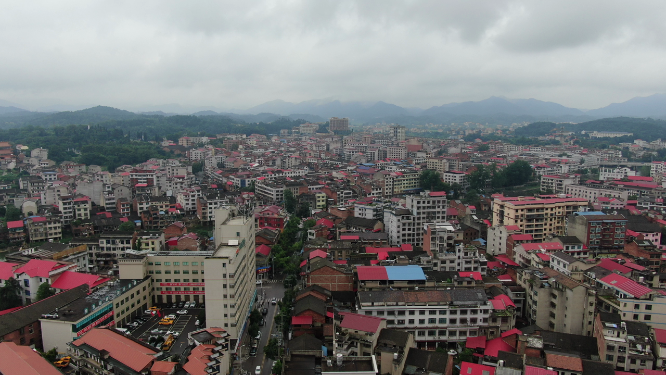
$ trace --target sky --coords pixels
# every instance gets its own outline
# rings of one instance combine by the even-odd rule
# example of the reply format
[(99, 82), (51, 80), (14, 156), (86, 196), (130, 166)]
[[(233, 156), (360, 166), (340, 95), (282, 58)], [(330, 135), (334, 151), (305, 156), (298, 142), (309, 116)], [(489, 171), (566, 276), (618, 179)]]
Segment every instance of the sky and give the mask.
[(510, 98), (532, 98), (584, 109), (598, 108), (634, 97), (666, 92), (666, 22), (666, 2), (660, 1), (444, 1), (346, 1), (342, 0), (278, 1), (45, 1), (3, 1), (0, 16), (0, 99), (30, 109), (105, 105), (128, 109), (147, 109), (168, 104), (199, 108), (244, 109), (276, 99), (294, 102), (317, 99), (335, 99), (345, 101), (383, 101), (406, 107), (426, 108), (447, 103), (486, 99), (492, 95)]

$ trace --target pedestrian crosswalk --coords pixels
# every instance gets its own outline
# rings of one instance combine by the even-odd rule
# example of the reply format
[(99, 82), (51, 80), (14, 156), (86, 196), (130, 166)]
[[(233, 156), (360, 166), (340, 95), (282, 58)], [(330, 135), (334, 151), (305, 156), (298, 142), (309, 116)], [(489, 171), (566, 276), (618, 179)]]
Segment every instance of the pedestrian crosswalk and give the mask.
[(261, 279), (262, 283), (280, 283), (283, 281), (281, 280), (275, 280), (271, 279), (269, 280)]

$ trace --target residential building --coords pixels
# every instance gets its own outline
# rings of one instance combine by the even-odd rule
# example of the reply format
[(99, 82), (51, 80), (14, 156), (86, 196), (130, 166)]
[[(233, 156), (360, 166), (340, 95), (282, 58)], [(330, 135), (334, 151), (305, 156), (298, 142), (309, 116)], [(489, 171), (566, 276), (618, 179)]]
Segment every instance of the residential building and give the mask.
[(527, 298), (526, 303), (526, 317), (530, 324), (535, 324), (540, 327), (558, 332), (591, 336), (593, 331), (593, 326), (596, 301), (596, 291), (590, 287), (550, 268), (546, 267), (538, 270), (532, 269), (521, 269), (517, 271), (517, 281), (525, 290)]
[(569, 175), (545, 175), (541, 176), (541, 180), (540, 189), (542, 193), (558, 194), (562, 194), (566, 193), (566, 186), (571, 185), (577, 185), (580, 181), (580, 174), (571, 174)]
[(26, 218), (26, 224), (28, 231), (28, 237), (30, 242), (53, 241), (60, 240), (62, 237), (62, 223), (60, 219), (55, 217), (50, 217), (37, 216), (33, 217)]
[(535, 240), (543, 240), (549, 235), (563, 235), (565, 231), (566, 218), (578, 211), (587, 211), (588, 201), (582, 198), (561, 198), (539, 197), (507, 197), (498, 194), (493, 196), (492, 208), (493, 212), (493, 225), (515, 225), (525, 234), (531, 234)]
[(623, 321), (619, 314), (607, 313), (602, 312), (595, 315), (594, 336), (597, 340), (600, 360), (611, 364), (617, 369), (621, 371), (632, 372), (637, 372), (644, 369), (653, 369), (654, 359), (652, 352), (652, 348), (654, 344), (650, 336), (650, 327), (645, 323), (629, 321)]
[(628, 199), (629, 193), (625, 190), (606, 189), (601, 186), (573, 185), (565, 185), (565, 194), (569, 195), (574, 198), (584, 198), (590, 201), (594, 201), (600, 197), (616, 198), (621, 199), (625, 201)]
[(394, 140), (398, 142), (405, 141), (406, 137), (406, 129), (404, 126), (398, 125), (391, 125), (393, 126), (389, 126), (389, 136), (393, 138)]
[(384, 210), (384, 218), (385, 230), (389, 235), (391, 245), (411, 244), (417, 246), (422, 246), (423, 242), (423, 230), (425, 223), (442, 222), (446, 221), (446, 215), (447, 203), (446, 192), (434, 192), (426, 191), (416, 195), (407, 195), (406, 208), (397, 207)]
[(117, 264), (118, 259), (125, 257), (127, 251), (132, 249), (133, 233), (117, 232), (105, 232), (100, 235), (97, 248), (92, 255), (92, 260), (95, 266), (99, 269), (105, 269), (114, 268)]
[(599, 180), (603, 181), (610, 180), (614, 180), (626, 178), (632, 176), (636, 176), (636, 172), (627, 167), (618, 167), (614, 168), (610, 167), (599, 167)]
[[(30, 304), (35, 298), (40, 285), (45, 282), (51, 284), (56, 277), (69, 270), (76, 270), (79, 266), (73, 263), (36, 259), (32, 259), (20, 267), (13, 269), (13, 276), (19, 283), (22, 290), (21, 297), (24, 305)], [(5, 268), (8, 264), (4, 262)]]
[(444, 182), (451, 185), (455, 184), (459, 185), (463, 189), (467, 189), (469, 186), (467, 175), (467, 173), (459, 171), (446, 171), (442, 173), (442, 178)]
[(627, 222), (627, 219), (621, 215), (608, 215), (602, 212), (594, 211), (577, 212), (568, 218), (567, 223), (567, 234), (570, 236), (576, 236), (588, 248), (593, 252), (600, 252), (623, 248)]
[(342, 118), (332, 117), (329, 121), (329, 130), (332, 131), (348, 131), (349, 129), (349, 119), (347, 118)]

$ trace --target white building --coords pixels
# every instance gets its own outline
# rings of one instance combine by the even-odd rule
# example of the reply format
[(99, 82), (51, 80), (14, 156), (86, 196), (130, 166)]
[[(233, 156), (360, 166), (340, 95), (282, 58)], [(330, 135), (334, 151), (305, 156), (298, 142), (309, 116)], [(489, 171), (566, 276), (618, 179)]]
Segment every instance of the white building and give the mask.
[(442, 222), (446, 220), (446, 216), (447, 200), (445, 192), (432, 192), (426, 191), (416, 195), (410, 195), (407, 197), (406, 208), (399, 207), (384, 211), (384, 216), (385, 230), (388, 231), (390, 244), (394, 246), (398, 246), (405, 243), (418, 246), (422, 246), (423, 242), (423, 229), (425, 223)]
[(599, 179), (602, 181), (618, 179), (622, 179), (631, 176), (636, 176), (636, 172), (627, 167), (618, 167), (616, 168), (602, 167), (598, 169), (600, 174)]

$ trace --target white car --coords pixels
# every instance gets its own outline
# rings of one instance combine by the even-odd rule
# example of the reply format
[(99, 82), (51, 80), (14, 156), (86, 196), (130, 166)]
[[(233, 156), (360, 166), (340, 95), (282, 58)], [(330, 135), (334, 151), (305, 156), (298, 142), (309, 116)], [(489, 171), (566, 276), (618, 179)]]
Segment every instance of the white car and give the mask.
[(174, 314), (169, 314), (171, 315), (169, 315), (165, 317), (171, 319), (175, 319), (178, 317)]
[(261, 366), (256, 366), (255, 373), (255, 375), (260, 375), (261, 373)]
[(184, 309), (182, 310), (180, 310), (176, 312), (177, 314), (182, 315), (187, 314), (188, 312), (188, 310)]
[(170, 330), (168, 331), (167, 331), (166, 335), (170, 335), (170, 334), (174, 336), (174, 337), (178, 337), (180, 333), (181, 332), (177, 331)]
[(184, 306), (185, 309), (190, 308), (191, 304), (190, 302), (186, 302)]
[(274, 296), (271, 301), (271, 302), (272, 305), (276, 305), (277, 301), (277, 300)]
[(190, 308), (195, 308), (196, 306), (196, 301), (191, 301), (190, 304)]
[(162, 334), (163, 332), (162, 330), (158, 329), (154, 329), (149, 332), (152, 334)]

